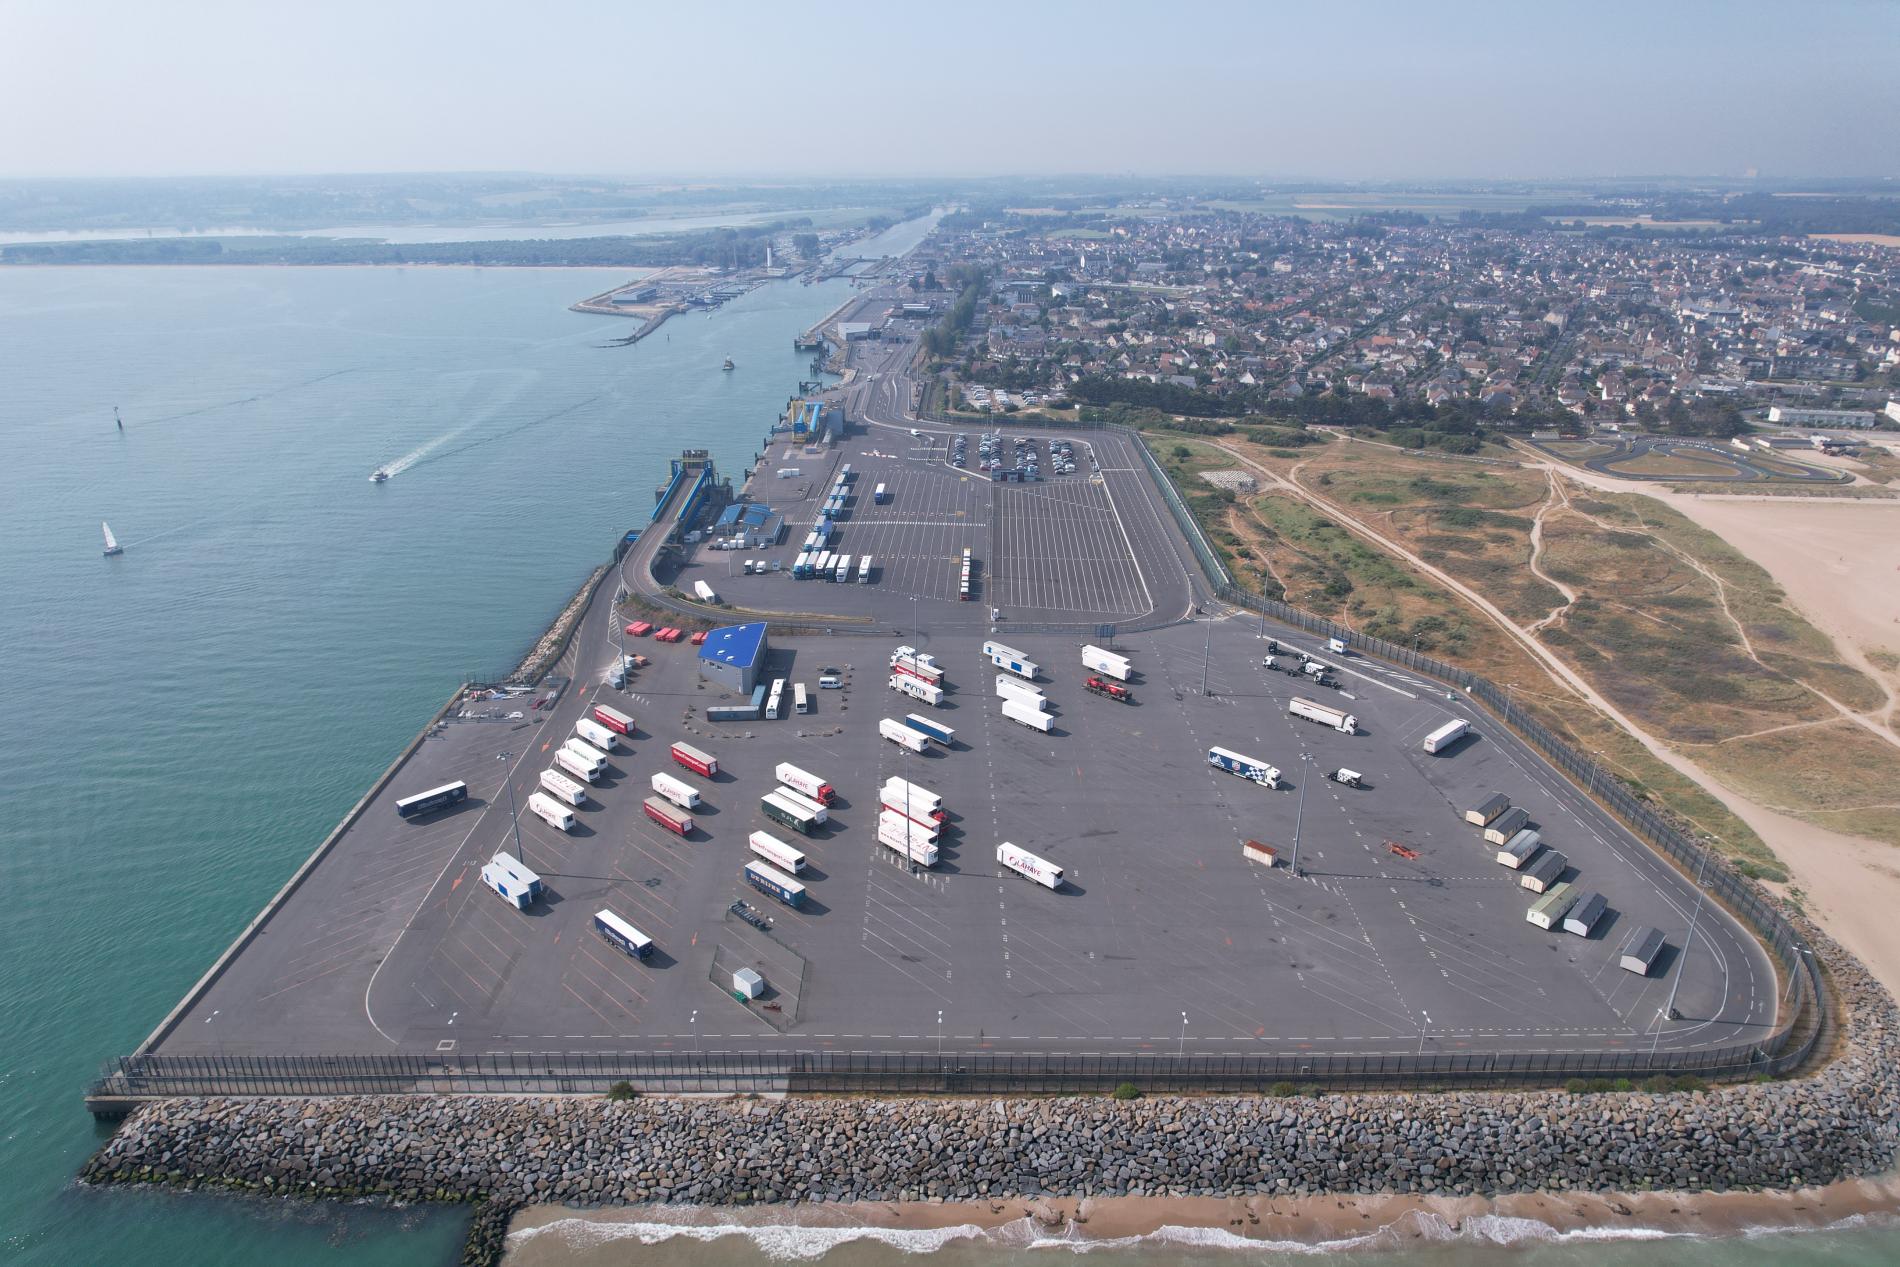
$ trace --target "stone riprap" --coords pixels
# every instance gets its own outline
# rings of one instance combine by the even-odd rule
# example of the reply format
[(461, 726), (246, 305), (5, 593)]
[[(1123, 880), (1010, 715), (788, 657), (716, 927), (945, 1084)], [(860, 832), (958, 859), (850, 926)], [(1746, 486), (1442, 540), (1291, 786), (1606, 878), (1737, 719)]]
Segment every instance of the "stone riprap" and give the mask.
[(383, 1194), (411, 1200), (489, 1200), (497, 1209), (537, 1200), (582, 1203), (916, 1200), (1024, 1196), (1412, 1193), (1459, 1194), (1546, 1190), (1722, 1189), (1816, 1185), (1893, 1169), (1900, 1123), (1892, 997), (1850, 957), (1814, 935), (1830, 969), (1843, 1024), (1834, 1058), (1809, 1077), (1669, 1094), (1469, 1091), (1393, 1094), (1028, 1099), (715, 1099), (423, 1096), (163, 1100), (137, 1110), (83, 1171), (88, 1182), (154, 1182), (310, 1194)]

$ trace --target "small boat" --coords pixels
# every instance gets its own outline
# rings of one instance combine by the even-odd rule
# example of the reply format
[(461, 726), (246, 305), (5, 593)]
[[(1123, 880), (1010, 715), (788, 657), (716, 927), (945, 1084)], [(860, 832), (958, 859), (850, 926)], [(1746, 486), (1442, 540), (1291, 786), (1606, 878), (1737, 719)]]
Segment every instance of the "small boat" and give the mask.
[(387, 481), (390, 477), (388, 472), (383, 469), (378, 469), (369, 478), (370, 482), (379, 484)]
[(736, 367), (732, 358), (729, 355), (723, 362), (722, 370), (727, 371), (733, 371)]
[(124, 429), (123, 423), (119, 409), (115, 406), (115, 422), (117, 426), (117, 430), (122, 433)]
[(124, 547), (119, 544), (110, 529), (109, 525), (102, 520), (102, 528), (105, 544), (103, 552), (104, 556), (109, 557), (124, 554)]

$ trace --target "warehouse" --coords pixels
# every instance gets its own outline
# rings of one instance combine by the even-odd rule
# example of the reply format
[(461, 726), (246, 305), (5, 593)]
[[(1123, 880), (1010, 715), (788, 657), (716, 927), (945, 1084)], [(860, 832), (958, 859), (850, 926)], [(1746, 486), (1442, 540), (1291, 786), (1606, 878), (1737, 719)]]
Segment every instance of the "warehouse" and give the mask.
[(701, 677), (737, 694), (749, 694), (757, 684), (760, 666), (767, 650), (766, 622), (752, 623), (716, 628), (709, 633), (699, 652), (699, 671)]

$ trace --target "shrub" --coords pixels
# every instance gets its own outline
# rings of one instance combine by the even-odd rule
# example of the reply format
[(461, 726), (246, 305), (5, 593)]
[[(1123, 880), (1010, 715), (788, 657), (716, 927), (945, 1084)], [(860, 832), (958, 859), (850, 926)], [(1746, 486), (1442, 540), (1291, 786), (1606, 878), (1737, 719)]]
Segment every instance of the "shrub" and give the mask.
[(1122, 1082), (1115, 1087), (1111, 1093), (1111, 1098), (1120, 1101), (1134, 1100), (1141, 1097), (1141, 1093), (1137, 1086), (1130, 1082)]
[(612, 1084), (605, 1095), (609, 1101), (626, 1101), (638, 1098), (640, 1093), (630, 1082), (623, 1080)]
[(1286, 1081), (1279, 1081), (1272, 1084), (1268, 1089), (1268, 1094), (1277, 1098), (1288, 1098), (1294, 1096), (1298, 1093), (1298, 1089), (1293, 1083)]

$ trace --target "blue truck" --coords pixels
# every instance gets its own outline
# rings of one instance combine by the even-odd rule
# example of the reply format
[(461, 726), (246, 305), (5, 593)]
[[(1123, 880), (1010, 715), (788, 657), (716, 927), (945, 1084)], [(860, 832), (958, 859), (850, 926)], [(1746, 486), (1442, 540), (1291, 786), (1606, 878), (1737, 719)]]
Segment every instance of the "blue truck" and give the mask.
[(1268, 763), (1222, 747), (1212, 747), (1208, 750), (1207, 759), (1211, 766), (1269, 787), (1277, 787), (1280, 777), (1280, 771)]
[(948, 749), (954, 746), (954, 730), (923, 716), (912, 714), (904, 717), (903, 721), (905, 725)]

